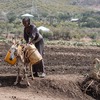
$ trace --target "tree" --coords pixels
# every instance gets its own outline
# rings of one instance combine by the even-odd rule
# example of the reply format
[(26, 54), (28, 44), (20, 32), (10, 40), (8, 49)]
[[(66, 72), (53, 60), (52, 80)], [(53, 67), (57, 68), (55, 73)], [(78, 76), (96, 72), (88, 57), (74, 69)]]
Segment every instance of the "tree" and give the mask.
[(12, 23), (16, 18), (16, 14), (13, 12), (9, 12), (7, 15), (7, 16), (9, 23)]

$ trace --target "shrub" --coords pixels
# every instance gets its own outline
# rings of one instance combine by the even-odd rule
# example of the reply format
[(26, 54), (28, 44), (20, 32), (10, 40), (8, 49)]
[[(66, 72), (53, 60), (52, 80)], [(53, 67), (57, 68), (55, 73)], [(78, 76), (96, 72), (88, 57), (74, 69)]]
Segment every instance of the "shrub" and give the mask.
[(50, 31), (51, 32), (44, 32), (41, 30), (40, 29), (40, 34), (42, 34), (44, 38), (51, 39), (53, 35), (54, 34)]
[(16, 14), (13, 12), (9, 12), (7, 15), (7, 17), (9, 21), (9, 23), (13, 22), (16, 18)]

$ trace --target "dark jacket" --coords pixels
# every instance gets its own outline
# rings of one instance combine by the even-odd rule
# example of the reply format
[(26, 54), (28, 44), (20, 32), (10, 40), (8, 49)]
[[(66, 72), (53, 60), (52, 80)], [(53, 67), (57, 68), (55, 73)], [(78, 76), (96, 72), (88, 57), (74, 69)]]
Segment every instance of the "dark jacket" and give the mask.
[(24, 38), (26, 42), (27, 43), (31, 41), (29, 39), (33, 40), (32, 41), (32, 43), (36, 43), (42, 39), (43, 39), (42, 35), (40, 34), (35, 25), (29, 25), (29, 26), (24, 28)]

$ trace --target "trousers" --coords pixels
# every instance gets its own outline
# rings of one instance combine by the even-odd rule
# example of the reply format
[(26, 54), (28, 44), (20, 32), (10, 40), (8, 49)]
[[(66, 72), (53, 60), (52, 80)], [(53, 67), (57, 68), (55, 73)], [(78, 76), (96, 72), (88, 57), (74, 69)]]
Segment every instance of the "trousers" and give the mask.
[[(42, 59), (39, 63), (32, 65), (33, 69), (33, 72), (43, 72), (41, 73), (45, 72), (44, 68), (45, 68), (44, 64), (44, 60)], [(36, 43), (35, 42), (35, 46), (39, 52), (42, 56), (43, 58), (44, 50), (44, 40), (42, 39)]]

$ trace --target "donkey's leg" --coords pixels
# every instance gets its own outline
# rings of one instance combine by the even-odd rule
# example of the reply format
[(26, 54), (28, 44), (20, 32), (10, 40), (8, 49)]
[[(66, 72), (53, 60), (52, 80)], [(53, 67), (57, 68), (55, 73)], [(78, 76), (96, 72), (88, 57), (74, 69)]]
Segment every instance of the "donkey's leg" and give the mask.
[(34, 80), (33, 71), (32, 64), (29, 65), (30, 69), (32, 78), (32, 80)]
[(17, 69), (17, 73), (16, 82), (15, 80), (14, 85), (17, 85), (19, 83), (19, 79), (21, 70), (21, 66), (19, 66), (20, 61), (18, 57), (17, 60), (17, 62), (15, 66), (19, 68)]
[(18, 69), (16, 80), (14, 83), (14, 85), (17, 85), (19, 82), (20, 70), (19, 66)]
[(24, 73), (26, 81), (29, 87), (30, 86), (31, 86), (28, 79), (27, 72), (27, 64), (24, 68)]

